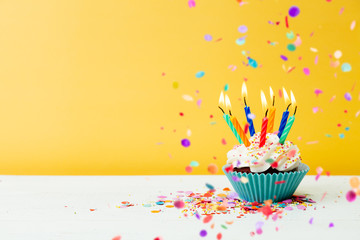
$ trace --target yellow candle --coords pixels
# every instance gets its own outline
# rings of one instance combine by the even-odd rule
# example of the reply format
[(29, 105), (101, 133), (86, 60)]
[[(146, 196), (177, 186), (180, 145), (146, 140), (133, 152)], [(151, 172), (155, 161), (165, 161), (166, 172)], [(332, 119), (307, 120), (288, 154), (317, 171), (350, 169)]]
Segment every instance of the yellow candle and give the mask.
[(272, 133), (273, 131), (274, 123), (276, 108), (274, 106), (275, 100), (275, 96), (274, 96), (272, 88), (270, 86), (270, 96), (273, 100), (273, 103), (269, 110), (268, 116), (268, 121), (267, 132)]
[(250, 145), (250, 143), (246, 135), (240, 125), (236, 118), (237, 117), (231, 116), (231, 118), (230, 118), (232, 123), (236, 130), (246, 147), (249, 147)]

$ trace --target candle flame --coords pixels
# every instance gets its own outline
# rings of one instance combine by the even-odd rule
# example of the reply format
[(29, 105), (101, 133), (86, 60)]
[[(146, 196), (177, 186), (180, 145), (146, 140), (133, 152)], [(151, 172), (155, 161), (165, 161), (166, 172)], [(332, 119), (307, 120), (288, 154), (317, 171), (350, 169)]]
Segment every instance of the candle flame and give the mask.
[(285, 105), (287, 105), (289, 101), (289, 97), (284, 87), (283, 88), (283, 92), (285, 103)]
[(247, 88), (245, 82), (243, 82), (242, 87), (242, 97), (247, 97)]
[(267, 108), (267, 103), (265, 95), (263, 91), (261, 89), (261, 100), (262, 106), (264, 110), (264, 112)]
[(221, 107), (225, 105), (224, 95), (222, 91), (221, 92), (219, 100), (219, 106)]
[(296, 106), (296, 101), (294, 95), (292, 91), (290, 91), (292, 105), (295, 106)]
[(274, 95), (272, 88), (270, 86), (270, 95), (271, 99), (273, 99)]
[(231, 110), (231, 105), (230, 100), (228, 96), (229, 95), (225, 95), (225, 102), (226, 108), (227, 110)]

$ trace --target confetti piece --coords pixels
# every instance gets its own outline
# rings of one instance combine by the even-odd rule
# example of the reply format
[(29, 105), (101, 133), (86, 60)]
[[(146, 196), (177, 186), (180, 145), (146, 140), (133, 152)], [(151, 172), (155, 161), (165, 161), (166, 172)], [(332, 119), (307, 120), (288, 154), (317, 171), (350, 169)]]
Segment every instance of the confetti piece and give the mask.
[(238, 27), (238, 31), (241, 33), (246, 33), (248, 30), (247, 26), (243, 25), (242, 25)]
[(287, 61), (289, 59), (285, 56), (283, 55), (280, 55), (281, 59), (285, 61)]
[(310, 218), (309, 223), (309, 224), (313, 224), (313, 218), (314, 217)]
[(344, 96), (347, 101), (351, 101), (352, 99), (352, 97), (350, 93), (348, 91), (347, 94), (346, 92)]
[(336, 96), (335, 94), (334, 97), (333, 95), (329, 102), (333, 102), (335, 100)]
[(164, 240), (163, 237), (157, 237), (153, 240)]
[(188, 3), (189, 7), (192, 8), (196, 6), (196, 4), (195, 0), (189, 0)]
[(186, 165), (185, 170), (187, 173), (191, 173), (193, 170), (191, 166), (187, 166)]
[(216, 237), (217, 237), (217, 240), (221, 240), (222, 238), (222, 234), (220, 233), (218, 233)]
[(312, 109), (314, 114), (318, 112), (319, 111), (319, 107), (313, 107), (313, 109)]
[(287, 206), (283, 209), (290, 211), (294, 210), (293, 209), (291, 206)]
[(277, 181), (276, 180), (275, 185), (282, 184), (286, 182), (287, 181), (283, 180), (281, 181)]
[(248, 65), (249, 65), (254, 68), (257, 68), (258, 66), (257, 62), (253, 59), (249, 57), (248, 60)]
[(207, 235), (207, 231), (205, 230), (201, 230), (200, 233), (201, 238), (202, 237), (206, 237)]
[(182, 96), (185, 101), (193, 101), (193, 98), (189, 95), (184, 95)]
[(176, 200), (178, 201), (174, 201), (174, 206), (179, 209), (184, 208), (185, 204), (182, 200)]
[(320, 142), (318, 141), (310, 141), (305, 143), (310, 145), (311, 144), (316, 144)]
[(240, 181), (245, 184), (249, 182), (248, 178), (247, 178), (243, 176), (240, 178)]
[(349, 181), (350, 182), (350, 186), (354, 189), (359, 188), (360, 184), (360, 182), (359, 178), (355, 177), (351, 177)]
[(190, 141), (189, 140), (185, 138), (186, 139), (182, 139), (181, 142), (182, 146), (185, 147), (189, 147), (190, 145)]
[(208, 167), (208, 172), (212, 174), (216, 174), (218, 172), (218, 168), (216, 164), (209, 164)]
[(197, 77), (195, 78), (202, 78), (205, 74), (205, 72), (204, 71), (200, 71), (198, 72), (197, 72), (195, 76)]
[(351, 190), (347, 192), (346, 197), (347, 201), (352, 202), (355, 200), (356, 200), (356, 193), (352, 190)]
[(320, 89), (315, 89), (314, 92), (318, 98), (319, 94), (322, 94), (324, 92)]
[(242, 38), (238, 38), (236, 41), (236, 44), (240, 46), (245, 44), (246, 40), (245, 41), (245, 37), (240, 37)]
[(208, 41), (212, 41), (212, 36), (208, 34), (207, 33), (204, 37), (205, 40)]
[(297, 6), (294, 6), (290, 7), (290, 8), (288, 12), (290, 17), (294, 17), (293, 18), (299, 15), (300, 11), (300, 10)]
[(282, 90), (280, 89), (279, 88), (278, 93), (279, 97), (282, 98), (283, 94)]
[(210, 184), (206, 183), (205, 185), (207, 185), (205, 186), (211, 190), (215, 189), (213, 188), (215, 187)]
[(95, 211), (97, 209), (88, 209), (91, 211)]
[(339, 12), (339, 16), (340, 15), (343, 13), (344, 9), (344, 7), (342, 7)]
[(334, 57), (337, 59), (341, 58), (342, 54), (343, 53), (339, 50), (338, 50), (334, 52)]
[(113, 240), (121, 240), (121, 236), (116, 236), (111, 239)]
[(289, 16), (285, 16), (285, 22), (286, 28), (289, 28), (288, 17)]
[(229, 89), (229, 84), (225, 84), (224, 89), (224, 91), (228, 91)]
[(179, 83), (177, 82), (173, 82), (173, 88), (176, 89), (179, 87)]
[(350, 29), (351, 31), (354, 30), (354, 29), (356, 25), (356, 21), (354, 20), (353, 20), (350, 26)]
[(287, 47), (288, 50), (291, 51), (295, 51), (296, 50), (296, 46), (293, 44), (288, 44)]
[(360, 111), (358, 111), (357, 113), (356, 111), (355, 117), (358, 117), (360, 115)]
[(310, 69), (308, 68), (304, 68), (303, 71), (305, 75), (310, 75)]
[(194, 167), (198, 167), (199, 165), (200, 164), (196, 161), (192, 161), (190, 164), (190, 166)]
[(203, 219), (203, 223), (205, 223), (205, 224), (210, 222), (212, 220), (213, 216), (212, 215), (208, 215)]
[(151, 213), (157, 213), (161, 212), (161, 210), (152, 210)]
[(295, 36), (293, 32), (292, 31), (288, 33), (286, 33), (286, 37), (290, 40), (294, 38)]
[(316, 64), (318, 64), (318, 55), (316, 55), (314, 62)]
[(221, 143), (224, 145), (228, 144), (227, 143), (225, 139), (226, 138), (222, 138)]
[(344, 139), (345, 137), (346, 136), (342, 133), (339, 134), (340, 139)]
[(197, 106), (200, 108), (202, 101), (202, 99), (198, 99), (197, 102)]
[(240, 178), (236, 176), (232, 176), (232, 180), (236, 182), (240, 181)]
[(315, 48), (310, 47), (312, 48), (309, 49), (313, 52), (317, 52), (319, 51)]
[(287, 157), (289, 158), (293, 158), (295, 155), (297, 151), (296, 149), (292, 149), (287, 153)]
[(192, 132), (189, 128), (187, 131), (187, 136), (189, 136), (189, 138), (192, 134)]
[(343, 63), (341, 67), (341, 70), (344, 72), (348, 72), (352, 70), (350, 69), (352, 69), (350, 64), (348, 63)]
[(331, 137), (333, 136), (329, 134), (325, 134), (326, 137)]
[(322, 197), (320, 201), (320, 202), (324, 199), (327, 194), (327, 192), (325, 192)]
[(334, 227), (334, 223), (330, 222), (329, 224), (329, 228), (330, 228)]

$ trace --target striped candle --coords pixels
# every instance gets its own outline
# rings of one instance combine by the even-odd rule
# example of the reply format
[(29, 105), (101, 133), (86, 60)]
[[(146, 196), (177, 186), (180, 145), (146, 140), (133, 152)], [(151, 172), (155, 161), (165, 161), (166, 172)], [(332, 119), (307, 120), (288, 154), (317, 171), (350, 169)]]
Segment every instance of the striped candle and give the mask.
[(239, 135), (236, 130), (232, 122), (231, 121), (230, 116), (227, 114), (223, 114), (223, 117), (227, 123), (233, 133), (239, 142), (240, 144), (244, 144), (243, 143), (240, 136)]
[(232, 117), (230, 118), (232, 123), (235, 128), (241, 139), (244, 143), (246, 147), (249, 147), (250, 145), (250, 143), (246, 135), (240, 125), (236, 118), (234, 116), (230, 116)]
[(293, 116), (295, 115), (291, 116), (288, 120), (283, 132), (280, 138), (279, 142), (280, 144), (284, 144), (285, 141), (293, 124), (294, 120), (295, 120), (295, 116)]
[(262, 123), (262, 127), (260, 139), (259, 147), (263, 147), (265, 145), (266, 137), (267, 128), (268, 122), (268, 118), (266, 117), (264, 117)]
[(282, 136), (284, 129), (286, 125), (289, 114), (289, 111), (286, 109), (283, 113), (281, 121), (279, 128), (278, 135), (279, 139)]
[(275, 111), (276, 111), (275, 107), (270, 107), (269, 112), (269, 118), (268, 123), (267, 132), (272, 133), (273, 131), (274, 121), (275, 115)]

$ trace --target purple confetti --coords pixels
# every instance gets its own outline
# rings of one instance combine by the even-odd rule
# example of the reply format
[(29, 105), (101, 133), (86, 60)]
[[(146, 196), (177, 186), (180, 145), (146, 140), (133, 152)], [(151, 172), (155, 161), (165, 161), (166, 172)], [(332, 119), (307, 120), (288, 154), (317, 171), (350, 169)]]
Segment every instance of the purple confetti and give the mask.
[(208, 41), (212, 41), (212, 36), (208, 34), (207, 33), (204, 37), (205, 40)]
[(202, 99), (199, 99), (197, 102), (197, 106), (200, 107), (202, 102)]
[(182, 139), (181, 142), (182, 146), (185, 147), (189, 147), (190, 145), (190, 141), (189, 140), (185, 138), (186, 139)]
[(309, 224), (313, 224), (313, 217), (309, 220)]
[(330, 228), (334, 227), (334, 223), (330, 222), (329, 224), (329, 228)]
[(246, 33), (248, 30), (247, 26), (243, 25), (238, 27), (238, 31), (241, 33)]
[(345, 95), (344, 96), (347, 101), (351, 101), (352, 99), (352, 97), (350, 93), (345, 93)]
[(300, 11), (300, 9), (296, 6), (292, 6), (291, 8), (290, 6), (289, 13), (288, 11), (290, 17), (295, 17), (299, 15)]
[(289, 59), (285, 56), (283, 55), (280, 55), (281, 59), (285, 61), (287, 61)]
[(201, 230), (200, 232), (200, 236), (203, 237), (207, 236), (207, 231), (205, 230)]

